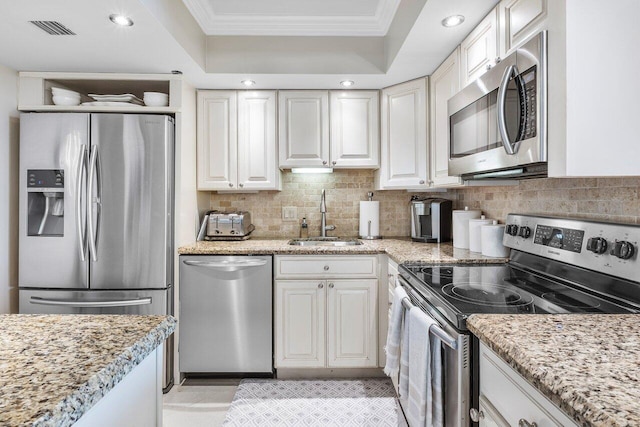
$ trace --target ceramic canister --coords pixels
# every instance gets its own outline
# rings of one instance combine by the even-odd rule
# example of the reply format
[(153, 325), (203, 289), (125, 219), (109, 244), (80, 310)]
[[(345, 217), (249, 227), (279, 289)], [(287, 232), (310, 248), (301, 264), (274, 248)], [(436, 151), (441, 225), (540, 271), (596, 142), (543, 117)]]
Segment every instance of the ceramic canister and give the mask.
[(454, 210), (452, 214), (453, 230), (453, 246), (456, 248), (469, 249), (469, 220), (481, 218), (481, 210), (470, 210), (466, 206), (464, 210)]
[(489, 219), (485, 219), (485, 215), (481, 215), (480, 219), (469, 219), (469, 250), (473, 252), (482, 252), (481, 239), (481, 226), (491, 224), (493, 220)]
[(497, 224), (497, 221), (493, 221), (494, 224), (481, 226), (482, 255), (493, 257), (509, 257), (509, 248), (503, 245), (503, 240), (505, 225), (503, 224)]

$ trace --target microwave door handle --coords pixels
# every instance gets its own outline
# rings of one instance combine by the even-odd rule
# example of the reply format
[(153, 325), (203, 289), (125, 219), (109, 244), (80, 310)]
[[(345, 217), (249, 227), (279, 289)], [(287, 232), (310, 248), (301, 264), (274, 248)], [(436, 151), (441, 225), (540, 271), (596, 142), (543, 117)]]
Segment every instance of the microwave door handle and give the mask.
[(517, 150), (514, 143), (509, 140), (506, 123), (506, 104), (507, 88), (511, 78), (518, 75), (517, 65), (510, 65), (505, 69), (499, 88), (497, 98), (497, 110), (498, 128), (504, 148), (508, 155), (514, 155)]

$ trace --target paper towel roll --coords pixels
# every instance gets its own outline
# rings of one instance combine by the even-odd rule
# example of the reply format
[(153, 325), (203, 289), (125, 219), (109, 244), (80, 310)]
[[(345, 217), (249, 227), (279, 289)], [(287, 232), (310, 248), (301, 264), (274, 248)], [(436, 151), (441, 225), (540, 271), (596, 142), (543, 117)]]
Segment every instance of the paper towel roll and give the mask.
[(473, 219), (469, 220), (469, 250), (473, 252), (482, 252), (481, 239), (481, 231), (480, 226), (485, 225), (492, 224), (493, 220), (489, 219), (485, 219), (483, 214), (480, 219)]
[(485, 225), (481, 226), (482, 255), (493, 257), (509, 257), (509, 248), (502, 244), (504, 233), (505, 224), (498, 224), (495, 220), (492, 225)]
[(481, 217), (481, 210), (470, 210), (466, 206), (464, 210), (454, 210), (452, 214), (453, 224), (453, 246), (456, 248), (469, 249), (469, 219), (477, 219)]
[(363, 238), (372, 238), (380, 236), (379, 225), (379, 201), (360, 201), (360, 212), (359, 235)]

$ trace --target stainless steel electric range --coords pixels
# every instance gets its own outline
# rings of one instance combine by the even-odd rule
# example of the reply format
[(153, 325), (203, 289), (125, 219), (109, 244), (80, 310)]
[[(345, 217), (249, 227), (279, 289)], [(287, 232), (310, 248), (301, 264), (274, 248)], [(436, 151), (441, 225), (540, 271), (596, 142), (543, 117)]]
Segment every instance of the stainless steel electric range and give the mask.
[(453, 264), (431, 265), (414, 263), (402, 264), (399, 269), (399, 282), (405, 288), (412, 304), (417, 305), (440, 324), (441, 330), (435, 332), (443, 338), (443, 352), (445, 383), (445, 426), (468, 426), (477, 421), (470, 416), (469, 409), (478, 407), (478, 341), (467, 331), (466, 320), (473, 313), (517, 314), (564, 313), (640, 313), (640, 266), (638, 262), (638, 245), (640, 241), (640, 226), (526, 215), (509, 214), (502, 243), (512, 249), (507, 264)]

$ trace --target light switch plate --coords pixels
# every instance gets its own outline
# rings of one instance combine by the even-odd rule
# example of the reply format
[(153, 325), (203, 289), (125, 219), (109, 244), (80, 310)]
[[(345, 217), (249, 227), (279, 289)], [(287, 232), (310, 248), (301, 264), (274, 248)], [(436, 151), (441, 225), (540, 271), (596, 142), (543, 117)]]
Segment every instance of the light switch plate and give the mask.
[(286, 207), (282, 207), (282, 217), (283, 221), (296, 221), (298, 220), (297, 207), (293, 206), (288, 206)]

